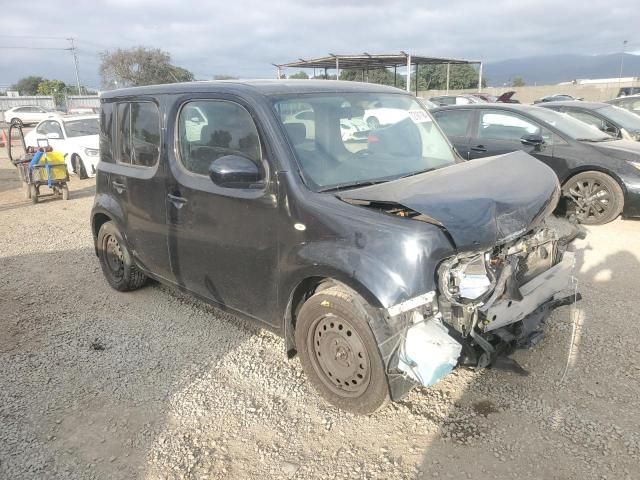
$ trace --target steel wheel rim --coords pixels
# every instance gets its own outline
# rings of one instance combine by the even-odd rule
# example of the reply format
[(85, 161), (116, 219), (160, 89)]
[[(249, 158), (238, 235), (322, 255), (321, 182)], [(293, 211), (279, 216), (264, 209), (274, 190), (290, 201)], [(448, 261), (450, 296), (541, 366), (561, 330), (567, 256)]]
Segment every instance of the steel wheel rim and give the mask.
[(117, 239), (112, 235), (106, 235), (103, 241), (103, 245), (105, 254), (105, 262), (112, 276), (116, 279), (121, 279), (124, 275), (124, 255), (121, 247)]
[(352, 325), (343, 319), (332, 314), (328, 314), (316, 319), (309, 330), (307, 336), (307, 347), (315, 371), (323, 383), (328, 389), (342, 397), (360, 397), (366, 390), (370, 382), (371, 363), (364, 342)]
[(598, 220), (607, 216), (613, 207), (612, 202), (612, 193), (608, 187), (601, 182), (595, 179), (586, 179), (574, 183), (568, 190), (568, 195), (575, 209), (575, 213), (579, 220), (586, 220), (593, 219)]

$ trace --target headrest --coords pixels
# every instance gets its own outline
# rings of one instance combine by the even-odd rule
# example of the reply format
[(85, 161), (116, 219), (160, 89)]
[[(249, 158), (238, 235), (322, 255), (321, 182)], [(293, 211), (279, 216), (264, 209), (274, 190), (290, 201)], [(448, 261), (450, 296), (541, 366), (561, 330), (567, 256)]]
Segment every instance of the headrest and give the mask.
[(306, 127), (304, 123), (297, 122), (299, 123), (285, 123), (284, 125), (290, 140), (294, 146), (303, 143), (306, 139)]

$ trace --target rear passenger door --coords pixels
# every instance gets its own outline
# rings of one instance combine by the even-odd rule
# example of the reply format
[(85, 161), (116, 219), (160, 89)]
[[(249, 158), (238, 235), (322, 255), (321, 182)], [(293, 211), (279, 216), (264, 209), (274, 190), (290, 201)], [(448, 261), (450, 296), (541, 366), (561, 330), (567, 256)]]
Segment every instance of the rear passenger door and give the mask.
[[(470, 143), (470, 159), (499, 155), (519, 150), (523, 151), (548, 163), (553, 154), (553, 133), (532, 120), (513, 111), (494, 109), (482, 109), (479, 113), (475, 134)], [(526, 144), (523, 137), (529, 135), (539, 135), (543, 137), (544, 143), (538, 147)]]
[[(172, 270), (178, 285), (223, 307), (229, 307), (257, 319), (274, 318), (277, 302), (278, 264), (277, 230), (278, 220), (276, 179), (269, 167), (264, 133), (251, 106), (234, 97), (214, 96), (204, 98), (181, 98), (172, 106), (168, 118), (177, 124), (167, 126), (175, 135), (173, 148), (169, 149), (171, 177), (165, 190), (169, 231), (168, 241)], [(239, 155), (254, 161), (263, 173), (264, 181), (256, 184), (254, 188), (226, 188), (214, 184), (209, 176), (209, 167), (215, 159), (228, 155)], [(189, 112), (196, 108), (204, 117), (205, 125), (196, 136), (189, 127)]]
[(142, 267), (160, 277), (171, 280), (172, 276), (168, 258), (165, 195), (165, 180), (166, 171), (161, 154), (162, 137), (160, 107), (159, 101), (153, 97), (132, 101), (120, 102), (115, 105), (116, 118), (115, 125), (115, 150), (114, 154), (117, 168), (113, 169), (109, 177), (112, 196), (118, 200), (126, 216), (126, 228), (127, 242), (137, 261)]
[(469, 145), (471, 133), (472, 121), (474, 114), (473, 110), (469, 109), (456, 109), (444, 110), (432, 112), (436, 121), (460, 156), (465, 159), (469, 159)]

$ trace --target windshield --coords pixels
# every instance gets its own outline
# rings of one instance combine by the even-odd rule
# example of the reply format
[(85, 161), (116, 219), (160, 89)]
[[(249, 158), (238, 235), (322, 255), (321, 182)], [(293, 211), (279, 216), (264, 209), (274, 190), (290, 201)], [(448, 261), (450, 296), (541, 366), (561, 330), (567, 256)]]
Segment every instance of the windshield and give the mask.
[(565, 113), (557, 112), (546, 108), (536, 107), (525, 110), (530, 114), (538, 119), (551, 125), (557, 129), (562, 133), (575, 140), (598, 141), (609, 140), (613, 137), (604, 133), (594, 126), (589, 125), (574, 118)]
[(96, 135), (99, 133), (98, 118), (88, 118), (84, 119), (67, 121), (64, 122), (66, 132), (68, 137), (76, 137), (90, 135)]
[(607, 106), (597, 110), (597, 112), (619, 125), (626, 130), (635, 132), (640, 131), (640, 116), (637, 115), (622, 108), (614, 106)]
[(354, 187), (393, 180), (450, 165), (457, 161), (450, 145), (429, 114), (415, 98), (405, 94), (337, 93), (274, 97), (274, 107), (283, 125), (305, 179), (315, 191)]

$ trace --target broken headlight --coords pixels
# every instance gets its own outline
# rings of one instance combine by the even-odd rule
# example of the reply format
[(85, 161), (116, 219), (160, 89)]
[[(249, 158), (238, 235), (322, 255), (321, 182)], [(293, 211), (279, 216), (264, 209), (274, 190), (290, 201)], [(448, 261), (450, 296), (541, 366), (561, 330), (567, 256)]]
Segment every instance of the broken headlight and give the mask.
[(486, 266), (489, 259), (489, 253), (481, 253), (463, 257), (455, 257), (442, 263), (439, 272), (439, 283), (441, 292), (452, 304), (465, 304), (479, 299), (493, 290), (495, 283), (495, 279), (491, 270)]

